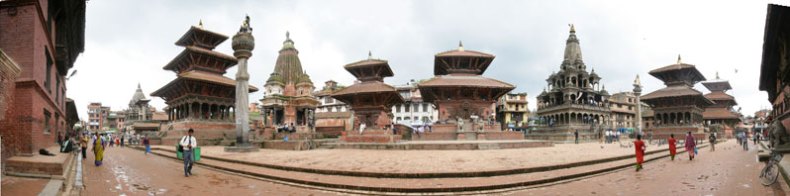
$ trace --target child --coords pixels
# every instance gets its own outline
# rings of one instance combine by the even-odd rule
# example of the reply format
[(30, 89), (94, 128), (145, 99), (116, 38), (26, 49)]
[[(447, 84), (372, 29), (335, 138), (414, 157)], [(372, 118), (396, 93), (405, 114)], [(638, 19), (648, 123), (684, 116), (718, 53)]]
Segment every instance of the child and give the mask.
[(676, 154), (676, 139), (674, 138), (674, 134), (670, 134), (670, 138), (668, 140), (670, 155), (671, 157), (671, 159), (673, 162)]
[(636, 166), (636, 170), (637, 172), (641, 170), (643, 168), (642, 165), (642, 164), (644, 160), (644, 155), (646, 148), (645, 144), (644, 143), (641, 139), (641, 135), (637, 134), (637, 139), (638, 140), (634, 141), (634, 145), (636, 153), (636, 159), (637, 161)]

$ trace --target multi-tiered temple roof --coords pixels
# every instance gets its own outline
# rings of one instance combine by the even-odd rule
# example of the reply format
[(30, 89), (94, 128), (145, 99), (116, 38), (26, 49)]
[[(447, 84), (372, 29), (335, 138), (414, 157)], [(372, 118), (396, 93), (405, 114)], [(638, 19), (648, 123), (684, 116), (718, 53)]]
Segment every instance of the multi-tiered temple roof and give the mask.
[(716, 103), (707, 108), (703, 114), (705, 120), (722, 120), (726, 121), (735, 122), (740, 120), (740, 116), (732, 111), (732, 106), (737, 105), (737, 103), (734, 98), (734, 97), (726, 93), (727, 90), (731, 90), (732, 88), (729, 82), (725, 80), (720, 79), (717, 72), (715, 80), (711, 81), (702, 82), (703, 85), (711, 91), (710, 93), (703, 95), (707, 98)]
[[(360, 82), (347, 87), (333, 93), (332, 97), (357, 108), (369, 104), (371, 105), (365, 107), (382, 107), (381, 110), (387, 109), (398, 103), (403, 101), (402, 97), (398, 94), (395, 88), (383, 82), (384, 77), (390, 77), (394, 75), (386, 60), (373, 59), (370, 55), (368, 59), (359, 61), (345, 65), (344, 68), (358, 79)], [(373, 101), (368, 103), (365, 101)]]
[[(476, 51), (464, 49), (463, 44), (459, 42), (459, 46), (456, 50), (451, 50), (439, 53), (435, 55), (434, 71), (435, 77), (420, 83), (418, 86), (424, 101), (429, 102), (454, 99), (463, 99), (496, 101), (500, 97), (516, 87), (512, 85), (498, 80), (485, 77), (482, 76), (495, 57), (494, 55)], [(457, 91), (461, 93), (454, 93)]]
[(669, 65), (651, 71), (648, 73), (663, 81), (667, 87), (657, 90), (642, 96), (641, 101), (651, 105), (654, 111), (654, 118), (655, 126), (648, 128), (649, 131), (666, 134), (671, 133), (701, 132), (703, 129), (703, 113), (707, 107), (715, 103), (693, 88), (695, 83), (706, 80), (704, 76), (698, 71), (694, 65), (682, 63), (679, 55), (677, 63)]
[[(190, 94), (210, 96), (232, 100), (235, 99), (235, 80), (222, 76), (228, 68), (236, 65), (237, 58), (211, 50), (221, 43), (227, 40), (227, 36), (204, 29), (201, 27), (192, 26), (175, 44), (186, 48), (169, 63), (163, 67), (163, 69), (173, 71), (177, 74), (177, 78), (150, 95), (161, 97), (168, 103)], [(250, 92), (255, 92), (259, 89), (250, 85)]]

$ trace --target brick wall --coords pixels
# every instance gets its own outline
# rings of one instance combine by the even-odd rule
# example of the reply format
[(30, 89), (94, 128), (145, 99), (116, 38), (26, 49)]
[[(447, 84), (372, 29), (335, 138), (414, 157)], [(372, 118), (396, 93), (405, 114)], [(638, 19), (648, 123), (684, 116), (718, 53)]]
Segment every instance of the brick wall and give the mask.
[[(53, 33), (56, 29), (45, 24), (48, 13), (40, 10), (48, 10), (47, 1), (42, 1), (27, 3), (22, 3), (15, 7), (3, 7), (0, 11), (0, 27), (0, 48), (21, 67), (21, 74), (16, 80), (13, 98), (15, 101), (12, 107), (6, 111), (6, 119), (0, 125), (4, 137), (12, 136), (18, 138), (13, 140), (19, 142), (8, 142), (16, 148), (12, 154), (21, 153), (34, 153), (40, 148), (44, 148), (56, 145), (58, 131), (65, 132), (66, 128), (64, 96), (65, 92), (57, 89), (64, 89), (65, 85), (63, 78), (64, 73), (58, 73), (55, 58), (55, 50), (53, 46), (54, 36), (51, 36), (47, 28), (51, 28)], [(51, 117), (49, 121), (50, 133), (44, 133), (44, 110), (49, 111)], [(49, 76), (47, 74), (47, 60), (46, 51), (48, 51), (52, 65)], [(48, 77), (50, 81), (50, 88), (44, 88)], [(16, 9), (14, 14), (8, 14), (10, 9)], [(59, 87), (57, 81), (61, 81)], [(7, 137), (7, 141), (12, 139)]]

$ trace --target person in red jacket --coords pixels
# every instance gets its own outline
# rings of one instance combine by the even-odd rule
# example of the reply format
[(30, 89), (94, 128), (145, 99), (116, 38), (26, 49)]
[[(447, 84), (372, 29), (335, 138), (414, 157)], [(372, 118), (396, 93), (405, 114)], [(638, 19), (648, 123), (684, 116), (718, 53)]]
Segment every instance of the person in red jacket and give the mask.
[(636, 153), (636, 162), (637, 160), (636, 166), (636, 170), (637, 172), (641, 170), (643, 167), (642, 168), (642, 164), (644, 161), (644, 155), (646, 148), (645, 144), (644, 143), (641, 139), (642, 138), (641, 135), (637, 134), (637, 140), (634, 141), (634, 145)]
[(672, 162), (674, 160), (676, 153), (676, 139), (674, 138), (674, 134), (670, 134), (670, 138), (668, 140), (669, 150)]

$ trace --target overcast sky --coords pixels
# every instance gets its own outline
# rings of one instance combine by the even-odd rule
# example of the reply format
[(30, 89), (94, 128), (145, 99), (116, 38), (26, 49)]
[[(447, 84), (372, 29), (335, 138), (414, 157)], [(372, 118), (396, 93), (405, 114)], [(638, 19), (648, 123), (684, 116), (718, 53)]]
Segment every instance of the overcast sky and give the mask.
[[(74, 67), (79, 73), (68, 81), (68, 96), (74, 99), (82, 118), (86, 117), (89, 102), (100, 102), (117, 110), (126, 109), (139, 82), (146, 96), (176, 78), (174, 73), (161, 68), (182, 51), (174, 42), (193, 25), (202, 20), (206, 29), (232, 36), (237, 32), (245, 14), (249, 14), (257, 45), (249, 62), (250, 84), (261, 88), (272, 71), (286, 31), (290, 31), (304, 68), (319, 89), (329, 79), (347, 85), (353, 82), (354, 77), (341, 67), (345, 64), (366, 58), (369, 49), (375, 58), (387, 59), (396, 76), (384, 80), (393, 85), (406, 83), (411, 79), (426, 79), (433, 76), (433, 54), (456, 48), (459, 40), (463, 41), (465, 49), (495, 54), (496, 58), (484, 75), (517, 85), (513, 92), (528, 92), (530, 109), (535, 110), (535, 97), (546, 85), (545, 79), (560, 68), (570, 23), (575, 24), (585, 63), (603, 78), (602, 82), (610, 93), (632, 90), (632, 82), (637, 73), (641, 76), (645, 94), (664, 87), (660, 81), (647, 74), (650, 70), (675, 63), (679, 53), (685, 63), (694, 64), (710, 81), (718, 70), (722, 79), (729, 80), (734, 89), (728, 93), (735, 96), (745, 115), (752, 115), (754, 111), (770, 107), (765, 92), (758, 91), (758, 84), (767, 2), (762, 1), (547, 1), (310, 1), (190, 1), (131, 0), (94, 0), (87, 3), (86, 48)], [(232, 54), (229, 40), (215, 49), (226, 54)], [(159, 110), (166, 106), (161, 98), (153, 97), (151, 104)], [(256, 102), (263, 97), (261, 92), (250, 94), (250, 102)], [(225, 76), (234, 78), (236, 67), (232, 67)], [(708, 92), (700, 83), (694, 87), (703, 92)]]

